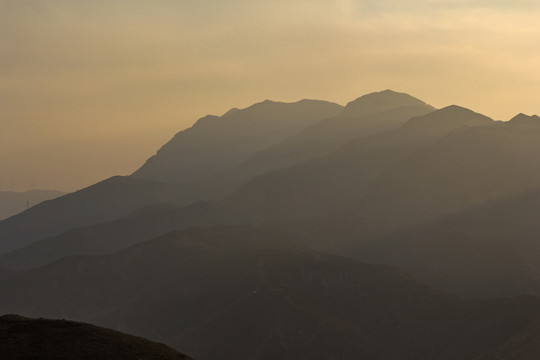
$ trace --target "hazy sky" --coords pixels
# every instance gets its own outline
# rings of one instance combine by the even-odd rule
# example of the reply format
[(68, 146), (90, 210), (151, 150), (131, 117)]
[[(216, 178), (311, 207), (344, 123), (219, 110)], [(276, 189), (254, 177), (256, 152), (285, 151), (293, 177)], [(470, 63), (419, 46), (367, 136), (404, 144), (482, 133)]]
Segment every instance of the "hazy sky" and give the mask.
[(327, 99), (343, 104), (363, 94), (388, 88), (409, 93), (437, 107), (458, 104), (498, 119), (508, 119), (519, 112), (540, 114), (540, 1), (532, 1), (340, 0), (0, 0), (0, 189), (55, 188), (62, 190), (74, 190), (115, 174), (128, 174), (139, 166), (175, 133), (205, 114), (221, 114), (233, 107), (243, 107), (265, 99), (293, 101), (305, 98)]

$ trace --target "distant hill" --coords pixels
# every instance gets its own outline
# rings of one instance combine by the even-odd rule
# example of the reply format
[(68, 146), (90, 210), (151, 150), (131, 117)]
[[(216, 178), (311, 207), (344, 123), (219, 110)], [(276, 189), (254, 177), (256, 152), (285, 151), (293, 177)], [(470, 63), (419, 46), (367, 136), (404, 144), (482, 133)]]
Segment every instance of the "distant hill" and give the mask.
[[(13, 270), (23, 270), (42, 266), (70, 255), (103, 255), (112, 253), (143, 241), (151, 239), (174, 230), (181, 230), (195, 226), (206, 226), (219, 224), (240, 225), (248, 223), (250, 218), (249, 212), (240, 212), (221, 203), (211, 202), (199, 202), (183, 207), (165, 204), (154, 206), (148, 206), (121, 218), (111, 221), (83, 227), (75, 228), (58, 235), (43, 239), (4, 255), (0, 255), (0, 268)], [(3, 271), (0, 269), (0, 278)]]
[(0, 358), (12, 360), (29, 360), (33, 359), (48, 360), (70, 360), (74, 359), (87, 360), (101, 359), (106, 360), (130, 360), (134, 359), (157, 360), (190, 360), (187, 356), (183, 355), (164, 345), (151, 342), (142, 338), (128, 335), (115, 331), (87, 324), (62, 320), (32, 319), (16, 315), (5, 315), (0, 317)]
[(0, 309), (30, 316), (60, 317), (88, 321), (153, 339), (185, 351), (198, 359), (273, 359), (304, 358), (324, 360), (338, 357), (343, 360), (362, 359), (443, 359), (462, 360), (485, 359), (514, 359), (517, 353), (530, 355), (521, 359), (533, 359), (539, 350), (540, 299), (532, 297), (469, 301), (437, 291), (418, 283), (399, 271), (390, 267), (369, 265), (338, 256), (313, 251), (280, 240), (272, 235), (249, 228), (220, 226), (172, 233), (107, 256), (79, 256), (69, 257), (38, 269), (19, 273), (0, 281)]
[(59, 197), (65, 194), (63, 192), (51, 190), (31, 190), (23, 192), (0, 191), (0, 221), (21, 212), (30, 207), (38, 204), (44, 201)]

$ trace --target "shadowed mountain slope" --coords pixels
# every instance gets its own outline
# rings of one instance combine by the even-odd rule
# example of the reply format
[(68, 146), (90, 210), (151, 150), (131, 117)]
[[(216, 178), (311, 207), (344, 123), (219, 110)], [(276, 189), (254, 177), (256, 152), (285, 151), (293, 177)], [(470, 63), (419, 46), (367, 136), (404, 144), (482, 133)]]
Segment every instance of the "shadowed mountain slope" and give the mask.
[(115, 331), (87, 324), (62, 320), (32, 319), (16, 315), (5, 315), (0, 317), (0, 358), (12, 360), (29, 360), (33, 359), (48, 360), (66, 360), (70, 359), (91, 360), (99, 359), (104, 360), (130, 360), (134, 359), (157, 360), (190, 360), (187, 356), (183, 355), (164, 345), (151, 342), (142, 338), (128, 335)]
[(150, 159), (144, 166), (131, 177), (113, 177), (81, 190), (35, 207), (4, 221), (0, 221), (0, 253), (9, 252), (35, 241), (59, 234), (72, 228), (113, 220), (146, 205), (165, 203), (187, 204), (203, 200), (213, 200), (226, 194), (228, 187), (207, 186), (194, 183), (169, 184), (144, 179), (160, 179), (168, 181), (195, 179), (221, 172), (243, 162), (253, 154), (323, 119), (342, 113), (343, 107), (329, 102), (310, 100), (303, 100), (292, 104), (265, 101), (254, 105), (246, 109), (231, 111), (220, 118), (211, 116), (201, 119), (191, 128), (180, 133), (160, 150), (158, 156)]
[(239, 170), (249, 171), (254, 174), (285, 167), (313, 158), (319, 157), (329, 153), (347, 142), (399, 127), (411, 118), (427, 114), (435, 109), (421, 101), (408, 95), (387, 90), (381, 92), (365, 95), (349, 103), (344, 109), (343, 113), (336, 117), (327, 119), (309, 127), (303, 131), (255, 155), (239, 168)]
[[(268, 154), (245, 161), (259, 151), (330, 116), (342, 112), (342, 107), (328, 102), (306, 100), (291, 104), (278, 103), (266, 101), (245, 109), (230, 112), (220, 118), (204, 118), (190, 129), (180, 133), (132, 177), (115, 177), (25, 212), (8, 221), (0, 222), (0, 252), (9, 252), (37, 240), (56, 235), (73, 228), (116, 219), (142, 206), (166, 202), (185, 206), (193, 202), (219, 200), (259, 173), (327, 152), (352, 138), (356, 138), (399, 125), (414, 115), (431, 111), (431, 107), (407, 95), (387, 91), (367, 95), (347, 105), (355, 111), (346, 110), (350, 116), (366, 116), (361, 118), (336, 117), (322, 122), (307, 133), (315, 142), (306, 144), (301, 135), (297, 140), (293, 135), (287, 142), (275, 146)], [(239, 164), (243, 165), (215, 176), (189, 183), (168, 184), (138, 179), (148, 177), (169, 180), (168, 176), (205, 177), (215, 171), (220, 172)], [(206, 168), (200, 172), (190, 169), (189, 160)]]
[(538, 351), (540, 299), (529, 297), (502, 300), (466, 301), (437, 291), (417, 283), (398, 271), (388, 267), (363, 264), (352, 260), (309, 250), (279, 241), (272, 236), (249, 228), (233, 227), (216, 227), (205, 229), (193, 229), (171, 234), (129, 248), (109, 256), (70, 257), (41, 268), (16, 274), (12, 278), (0, 280), (0, 305), (3, 310), (33, 316), (38, 314), (84, 320), (147, 337), (183, 349), (198, 359), (333, 359), (399, 359), (462, 360), (495, 357), (511, 360), (503, 351), (511, 350), (532, 354)]
[(348, 143), (325, 157), (305, 162), (286, 169), (266, 173), (253, 179), (242, 188), (227, 198), (226, 203), (246, 209), (254, 209), (263, 219), (295, 220), (332, 216), (337, 212), (352, 206), (363, 198), (372, 182), (384, 171), (404, 161), (418, 151), (437, 142), (452, 132), (467, 126), (490, 126), (494, 124), (491, 119), (463, 108), (452, 106), (410, 120), (403, 126), (395, 130), (382, 133)]
[(241, 225), (249, 222), (250, 217), (249, 213), (242, 213), (223, 204), (214, 202), (199, 202), (183, 207), (178, 207), (172, 204), (146, 207), (117, 220), (69, 230), (65, 233), (35, 242), (25, 247), (0, 256), (0, 267), (13, 270), (22, 270), (41, 266), (70, 255), (94, 255), (109, 254), (143, 241), (151, 239), (174, 230), (181, 230), (189, 227), (221, 224), (226, 225)]
[[(63, 256), (74, 254), (99, 254), (111, 252), (119, 249), (121, 244), (126, 246), (175, 229), (179, 229), (193, 225), (213, 224), (212, 222), (241, 224), (247, 221), (264, 222), (271, 221), (279, 216), (279, 221), (312, 216), (334, 215), (333, 211), (345, 209), (362, 196), (366, 188), (377, 174), (422, 147), (434, 142), (455, 128), (465, 124), (492, 124), (491, 120), (473, 112), (457, 107), (450, 107), (410, 121), (398, 130), (387, 132), (350, 143), (324, 158), (312, 161), (281, 171), (269, 173), (255, 180), (263, 180), (269, 187), (257, 187), (250, 189), (251, 183), (238, 193), (250, 201), (239, 204), (233, 196), (233, 202), (227, 201), (219, 206), (238, 210), (223, 210), (222, 214), (231, 211), (231, 216), (216, 217), (211, 206), (207, 217), (199, 206), (192, 217), (188, 208), (162, 216), (163, 218), (141, 216), (136, 220), (122, 220), (108, 224), (97, 225), (91, 228), (70, 231), (54, 238), (5, 256), (0, 259), (0, 266), (17, 269), (40, 265)], [(275, 215), (266, 211), (269, 206), (274, 206)], [(241, 192), (246, 190), (255, 192), (254, 196)], [(162, 219), (175, 219), (168, 222)], [(166, 214), (168, 210), (164, 209), (162, 214)]]
[[(383, 92), (368, 94), (348, 104), (345, 108), (347, 115), (342, 114), (338, 116), (323, 120), (292, 136), (254, 155), (240, 165), (217, 175), (190, 184), (186, 184), (176, 203), (187, 204), (189, 199), (193, 201), (202, 200), (218, 200), (238, 189), (252, 178), (266, 172), (287, 167), (314, 158), (326, 155), (345, 143), (398, 127), (413, 117), (425, 114), (434, 111), (432, 107), (408, 95), (387, 90)], [(346, 111), (352, 106), (356, 111)]]
[(25, 210), (29, 206), (33, 206), (47, 200), (56, 198), (65, 194), (64, 192), (49, 190), (29, 190), (31, 191), (20, 192), (0, 191), (0, 220), (2, 220)]
[(406, 270), (422, 281), (441, 289), (469, 296), (487, 297), (492, 296), (512, 296), (520, 294), (529, 294), (540, 295), (540, 223), (538, 215), (540, 211), (540, 192), (536, 191), (508, 199), (488, 203), (452, 217), (391, 235), (379, 240), (365, 244), (353, 250), (349, 249), (347, 253), (364, 261), (394, 265)]
[(493, 126), (468, 127), (454, 132), (440, 141), (415, 153), (394, 166), (387, 169), (373, 181), (366, 195), (358, 205), (362, 217), (375, 226), (392, 228), (415, 225), (428, 222), (449, 214), (465, 211), (471, 207), (532, 191), (540, 187), (540, 118), (535, 122), (526, 125), (513, 121), (497, 123)]
[(166, 144), (138, 170), (132, 176), (143, 179), (170, 182), (189, 182), (203, 179), (230, 169), (240, 164), (256, 153), (324, 119), (339, 115), (344, 107), (333, 103), (323, 101), (305, 100), (294, 103), (273, 102), (268, 100), (244, 109), (231, 111), (221, 117), (213, 116), (208, 116), (199, 120), (194, 126), (175, 135), (173, 139)]

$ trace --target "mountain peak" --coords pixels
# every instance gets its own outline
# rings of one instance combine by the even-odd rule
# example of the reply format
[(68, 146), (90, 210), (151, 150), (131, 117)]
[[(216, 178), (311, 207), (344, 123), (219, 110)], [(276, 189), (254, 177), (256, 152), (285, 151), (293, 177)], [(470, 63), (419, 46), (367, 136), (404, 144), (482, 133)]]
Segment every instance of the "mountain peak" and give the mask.
[(512, 118), (509, 122), (509, 124), (514, 125), (540, 125), (540, 117), (536, 115), (534, 115), (530, 116), (523, 113), (519, 113), (519, 114)]
[(488, 125), (493, 123), (493, 119), (481, 114), (475, 112), (469, 109), (456, 105), (451, 105), (432, 112), (426, 115), (411, 119), (405, 126), (424, 127), (432, 127), (434, 126), (448, 128), (455, 128), (463, 126), (475, 126)]
[(215, 115), (207, 115), (197, 120), (193, 126), (193, 128), (197, 128), (201, 127), (212, 126), (215, 122), (220, 120), (220, 117), (219, 117)]
[(233, 108), (232, 108), (224, 114), (223, 113), (222, 117), (226, 117), (231, 115), (235, 113), (240, 110), (241, 109), (239, 109), (235, 107)]
[(475, 115), (473, 114), (481, 115), (469, 109), (458, 105), (453, 104), (440, 109), (437, 112), (441, 114), (463, 115), (467, 114), (468, 115)]
[(385, 91), (376, 92), (365, 95), (347, 104), (342, 115), (349, 117), (360, 117), (367, 116), (401, 107), (411, 107), (416, 106), (433, 108), (424, 102), (405, 93), (401, 93), (390, 90), (383, 90)]

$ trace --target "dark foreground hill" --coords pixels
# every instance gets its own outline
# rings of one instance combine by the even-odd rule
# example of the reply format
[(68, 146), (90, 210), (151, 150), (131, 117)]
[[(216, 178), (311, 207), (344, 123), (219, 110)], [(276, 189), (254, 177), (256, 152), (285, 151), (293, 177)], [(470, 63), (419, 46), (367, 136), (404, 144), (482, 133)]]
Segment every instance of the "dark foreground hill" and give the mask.
[(81, 256), (69, 257), (41, 268), (14, 274), (0, 282), (0, 309), (30, 316), (60, 317), (88, 321), (155, 340), (185, 351), (198, 359), (313, 359), (471, 360), (476, 359), (534, 359), (539, 350), (540, 299), (532, 297), (484, 300), (466, 300), (434, 290), (413, 280), (408, 276), (390, 267), (369, 265), (338, 256), (318, 252), (280, 241), (273, 236), (250, 228), (221, 226), (173, 233), (129, 248), (109, 256)]
[(190, 360), (187, 356), (183, 355), (164, 345), (152, 342), (142, 338), (128, 335), (115, 331), (87, 324), (62, 320), (32, 319), (16, 315), (5, 315), (0, 317), (0, 358), (8, 360), (29, 360), (33, 359), (46, 360), (131, 360), (135, 359), (154, 360)]

